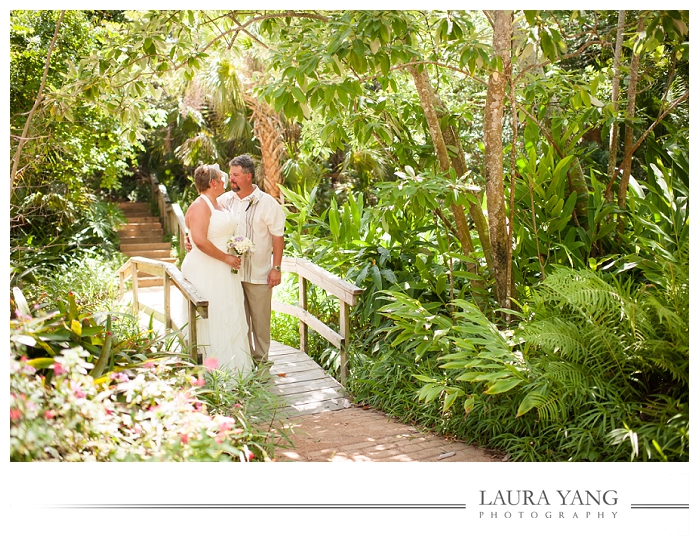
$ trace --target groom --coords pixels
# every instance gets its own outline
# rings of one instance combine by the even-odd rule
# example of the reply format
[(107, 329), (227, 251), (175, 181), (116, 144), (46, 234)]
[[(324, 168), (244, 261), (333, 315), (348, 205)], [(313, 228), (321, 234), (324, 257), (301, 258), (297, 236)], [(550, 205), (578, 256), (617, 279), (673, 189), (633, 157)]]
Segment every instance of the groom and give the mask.
[(231, 212), (238, 223), (237, 235), (248, 237), (255, 246), (254, 252), (244, 258), (240, 273), (245, 296), (245, 307), (249, 330), (250, 344), (253, 358), (258, 365), (267, 366), (271, 337), (270, 333), (272, 289), (281, 283), (281, 267), (284, 242), (285, 212), (275, 198), (259, 189), (254, 183), (255, 166), (252, 159), (246, 154), (234, 158), (229, 162), (231, 191), (225, 193), (217, 199), (220, 205)]
[[(281, 283), (281, 266), (284, 242), (285, 212), (275, 198), (259, 189), (253, 182), (255, 170), (254, 161), (247, 155), (240, 155), (229, 161), (231, 190), (218, 197), (219, 205), (231, 212), (237, 223), (237, 235), (248, 237), (255, 246), (253, 253), (243, 259), (239, 272), (245, 297), (245, 309), (252, 357), (259, 367), (269, 367), (268, 355), (271, 341), (271, 311), (272, 289)], [(185, 245), (187, 251), (191, 250), (191, 245), (187, 239)]]

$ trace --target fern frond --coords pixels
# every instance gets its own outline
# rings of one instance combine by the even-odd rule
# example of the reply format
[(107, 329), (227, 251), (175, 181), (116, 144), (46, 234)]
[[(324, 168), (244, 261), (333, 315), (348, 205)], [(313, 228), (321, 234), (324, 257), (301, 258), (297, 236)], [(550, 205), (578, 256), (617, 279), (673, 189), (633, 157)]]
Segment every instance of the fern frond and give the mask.
[(547, 355), (551, 357), (557, 356), (576, 362), (582, 362), (586, 360), (588, 352), (587, 344), (580, 336), (580, 329), (575, 325), (560, 318), (555, 317), (551, 319), (536, 321), (526, 325), (522, 330), (522, 335), (525, 339), (538, 347)]

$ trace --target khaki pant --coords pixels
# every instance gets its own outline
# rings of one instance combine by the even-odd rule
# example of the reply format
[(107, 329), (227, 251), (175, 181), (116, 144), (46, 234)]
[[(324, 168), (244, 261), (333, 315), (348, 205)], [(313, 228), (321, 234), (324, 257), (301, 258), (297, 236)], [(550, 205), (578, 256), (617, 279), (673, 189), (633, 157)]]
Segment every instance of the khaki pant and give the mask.
[(271, 311), (272, 291), (267, 284), (256, 284), (244, 282), (242, 284), (245, 296), (245, 305), (246, 317), (248, 324), (248, 331), (252, 356), (256, 362), (265, 361), (268, 355), (271, 341)]

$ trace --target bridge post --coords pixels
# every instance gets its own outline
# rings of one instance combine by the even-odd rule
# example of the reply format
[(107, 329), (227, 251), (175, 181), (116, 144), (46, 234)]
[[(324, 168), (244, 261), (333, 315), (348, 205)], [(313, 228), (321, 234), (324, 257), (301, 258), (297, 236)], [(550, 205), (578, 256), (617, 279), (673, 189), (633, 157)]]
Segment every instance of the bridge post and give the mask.
[(138, 317), (139, 310), (138, 295), (138, 268), (136, 263), (132, 262), (132, 298), (133, 298), (132, 305), (132, 309), (134, 317)]
[[(303, 310), (307, 310), (307, 282), (305, 278), (299, 274), (298, 280), (299, 286), (299, 305)], [(306, 323), (300, 319), (299, 323), (300, 343), (299, 350), (307, 354), (308, 350), (308, 331)]]
[(347, 353), (349, 342), (350, 331), (349, 324), (349, 304), (341, 299), (340, 302), (340, 334), (342, 338), (340, 352), (340, 369), (341, 384), (345, 386), (348, 374), (347, 366), (348, 358)]
[(171, 331), (172, 327), (171, 302), (170, 293), (171, 285), (171, 281), (170, 276), (166, 270), (164, 270), (163, 286), (164, 290), (164, 310), (165, 328)]
[(190, 354), (195, 363), (198, 363), (197, 344), (197, 329), (196, 320), (197, 308), (195, 304), (190, 301), (189, 304), (189, 341), (192, 347), (191, 346)]

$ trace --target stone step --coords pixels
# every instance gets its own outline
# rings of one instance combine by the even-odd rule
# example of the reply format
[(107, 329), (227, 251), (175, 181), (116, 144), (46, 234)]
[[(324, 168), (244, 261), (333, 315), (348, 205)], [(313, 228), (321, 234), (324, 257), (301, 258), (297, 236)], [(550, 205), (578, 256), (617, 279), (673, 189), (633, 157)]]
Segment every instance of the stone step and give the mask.
[(141, 202), (119, 202), (118, 205), (122, 210), (133, 210), (142, 209), (151, 210), (151, 206), (149, 203)]
[(162, 242), (140, 243), (126, 243), (122, 242), (120, 246), (121, 251), (126, 254), (126, 252), (157, 251), (164, 250), (169, 252), (171, 249), (171, 242)]
[(153, 237), (158, 236), (162, 239), (164, 232), (162, 227), (153, 228), (149, 229), (144, 229), (136, 227), (130, 229), (126, 228), (118, 230), (118, 234), (120, 238), (125, 237)]
[(128, 217), (142, 216), (146, 217), (155, 216), (149, 207), (147, 208), (131, 208), (123, 209), (125, 208), (120, 208), (123, 214)]
[(119, 230), (143, 228), (144, 229), (153, 229), (162, 228), (161, 222), (157, 219), (153, 218), (154, 219), (144, 221), (130, 222), (123, 224), (119, 227)]
[(131, 216), (127, 215), (127, 224), (155, 223), (160, 223), (160, 219), (152, 215), (135, 215)]
[(162, 238), (164, 232), (161, 226), (157, 227), (154, 227), (150, 229), (143, 229), (139, 227), (125, 228), (118, 230), (119, 237), (151, 237), (158, 236)]
[(169, 248), (165, 250), (154, 250), (132, 251), (120, 251), (126, 256), (139, 256), (144, 258), (148, 258), (156, 260), (163, 260), (170, 257), (171, 250)]
[(124, 235), (120, 237), (120, 241), (121, 245), (139, 244), (158, 243), (163, 243), (163, 239), (162, 235), (146, 235), (139, 232), (129, 232), (129, 235)]

